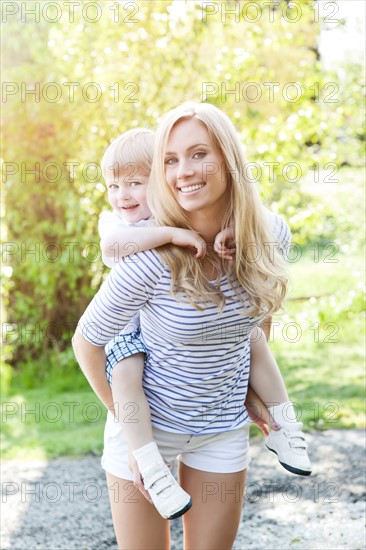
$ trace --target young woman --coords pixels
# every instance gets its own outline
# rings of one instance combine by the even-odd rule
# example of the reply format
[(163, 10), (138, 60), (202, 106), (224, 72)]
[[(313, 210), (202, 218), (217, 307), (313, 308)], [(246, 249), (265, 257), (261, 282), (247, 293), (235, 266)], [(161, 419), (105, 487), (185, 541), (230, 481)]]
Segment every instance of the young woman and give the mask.
[[(158, 225), (181, 227), (198, 232), (208, 245), (207, 255), (199, 260), (188, 250), (170, 245), (139, 253), (135, 262), (123, 261), (116, 266), (83, 315), (74, 338), (74, 347), (78, 360), (94, 390), (109, 409), (113, 408), (110, 390), (104, 374), (104, 346), (140, 311), (141, 336), (147, 350), (143, 382), (144, 390), (150, 406), (155, 442), (169, 465), (179, 456), (179, 474), (181, 486), (192, 498), (192, 509), (183, 516), (185, 549), (231, 549), (239, 526), (248, 457), (249, 418), (244, 403), (247, 396), (250, 361), (250, 333), (280, 307), (285, 295), (287, 281), (282, 251), (289, 243), (290, 234), (287, 225), (280, 217), (270, 214), (261, 204), (255, 185), (246, 179), (240, 141), (230, 120), (217, 108), (208, 104), (184, 104), (166, 115), (159, 126), (150, 183), (148, 189), (150, 207)], [(105, 452), (119, 458), (119, 476), (107, 474), (113, 519), (119, 547), (127, 549), (169, 548), (169, 524), (131, 484), (132, 476), (127, 463), (127, 444), (120, 425), (109, 412), (107, 423)], [(234, 231), (236, 246), (234, 262), (221, 258), (210, 245), (218, 234), (229, 227)], [(125, 422), (133, 422), (133, 410), (126, 412)]]

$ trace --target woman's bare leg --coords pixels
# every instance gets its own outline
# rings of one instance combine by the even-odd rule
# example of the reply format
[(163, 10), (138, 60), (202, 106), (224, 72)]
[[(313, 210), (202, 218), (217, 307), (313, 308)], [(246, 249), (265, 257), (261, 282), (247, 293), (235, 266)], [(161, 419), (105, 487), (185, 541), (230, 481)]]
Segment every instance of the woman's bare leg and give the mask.
[(169, 521), (162, 518), (153, 505), (148, 502), (131, 481), (121, 479), (109, 473), (106, 473), (113, 523), (119, 550), (168, 550), (170, 547), (170, 540)]
[(181, 485), (192, 497), (192, 509), (183, 516), (184, 538), (184, 550), (231, 550), (239, 527), (243, 503), (243, 498), (246, 475), (246, 470), (229, 474), (211, 473), (191, 468), (180, 462), (179, 467), (179, 476)]

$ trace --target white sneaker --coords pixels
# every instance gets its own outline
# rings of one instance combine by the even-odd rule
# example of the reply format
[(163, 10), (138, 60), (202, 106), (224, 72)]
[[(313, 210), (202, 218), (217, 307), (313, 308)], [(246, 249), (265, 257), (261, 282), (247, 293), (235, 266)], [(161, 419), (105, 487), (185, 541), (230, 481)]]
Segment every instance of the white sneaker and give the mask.
[(311, 464), (306, 450), (308, 446), (305, 440), (305, 437), (302, 431), (303, 425), (302, 423), (295, 423), (290, 427), (282, 428), (278, 431), (272, 430), (265, 440), (266, 447), (271, 451), (277, 454), (279, 462), (284, 468), (292, 473), (299, 475), (307, 476), (311, 474)]
[(190, 495), (183, 490), (177, 482), (165, 463), (154, 462), (144, 473), (143, 482), (145, 488), (148, 492), (156, 508), (163, 518), (168, 519), (175, 519), (181, 516), (191, 508), (192, 502)]

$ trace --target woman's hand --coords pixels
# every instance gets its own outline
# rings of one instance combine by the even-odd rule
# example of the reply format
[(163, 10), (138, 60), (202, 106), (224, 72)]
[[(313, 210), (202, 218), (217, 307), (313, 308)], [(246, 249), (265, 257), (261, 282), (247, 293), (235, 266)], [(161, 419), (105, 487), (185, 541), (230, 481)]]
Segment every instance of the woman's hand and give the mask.
[(245, 402), (245, 406), (248, 412), (250, 419), (258, 426), (265, 436), (269, 435), (270, 432), (268, 426), (273, 430), (278, 431), (282, 427), (275, 423), (266, 406), (256, 393), (249, 386)]
[(203, 258), (206, 254), (206, 243), (199, 233), (192, 230), (185, 229), (181, 228), (169, 228), (172, 230), (171, 237), (171, 243), (178, 246), (190, 248), (195, 248), (196, 252), (195, 258)]
[(152, 501), (149, 494), (145, 489), (143, 483), (140, 471), (139, 470), (138, 465), (130, 449), (129, 448), (128, 459), (128, 465), (132, 473), (133, 477), (133, 482), (134, 484), (139, 490), (146, 499), (152, 504)]
[(214, 244), (214, 249), (217, 254), (223, 259), (229, 261), (233, 261), (236, 249), (235, 240), (235, 235), (234, 230), (231, 226), (217, 233)]

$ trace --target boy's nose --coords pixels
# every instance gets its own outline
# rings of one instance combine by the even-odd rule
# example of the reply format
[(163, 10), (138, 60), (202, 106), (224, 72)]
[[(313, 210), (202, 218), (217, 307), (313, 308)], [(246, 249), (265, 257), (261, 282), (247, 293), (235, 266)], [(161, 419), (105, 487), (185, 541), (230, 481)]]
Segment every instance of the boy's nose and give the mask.
[(120, 200), (124, 200), (128, 199), (130, 195), (129, 188), (127, 187), (121, 186), (118, 191), (118, 199)]

